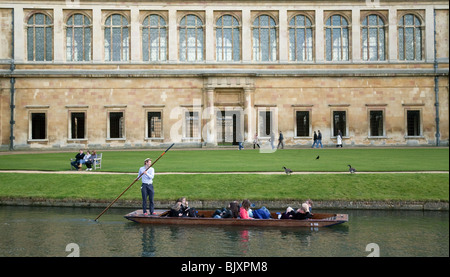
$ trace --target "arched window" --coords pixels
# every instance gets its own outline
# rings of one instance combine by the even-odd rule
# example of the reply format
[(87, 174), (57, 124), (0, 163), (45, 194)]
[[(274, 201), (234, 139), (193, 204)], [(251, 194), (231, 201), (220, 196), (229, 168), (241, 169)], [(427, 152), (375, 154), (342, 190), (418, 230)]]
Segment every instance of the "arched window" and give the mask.
[(204, 45), (204, 28), (203, 23), (199, 17), (195, 15), (190, 14), (183, 17), (180, 22), (179, 33), (180, 57), (180, 61), (203, 61)]
[(166, 22), (163, 17), (153, 14), (146, 17), (143, 22), (142, 27), (142, 37), (143, 61), (167, 61), (167, 29)]
[(325, 25), (326, 33), (326, 61), (345, 61), (349, 60), (349, 32), (348, 21), (343, 16), (339, 15), (331, 15), (327, 20)]
[(234, 16), (230, 15), (224, 15), (219, 18), (216, 23), (216, 61), (240, 61), (240, 28), (238, 20)]
[(313, 32), (311, 20), (307, 17), (303, 15), (297, 15), (291, 19), (289, 23), (289, 61), (313, 61)]
[(36, 13), (31, 16), (28, 20), (27, 25), (27, 57), (28, 61), (53, 61), (53, 25), (52, 20), (49, 16), (42, 13)]
[(372, 14), (365, 17), (363, 21), (361, 26), (362, 30), (362, 59), (366, 61), (380, 61), (386, 59), (386, 46), (385, 23), (382, 18), (378, 15)]
[(86, 16), (82, 14), (75, 14), (70, 16), (66, 23), (66, 57), (67, 61), (91, 61), (92, 31), (91, 20)]
[(128, 21), (126, 17), (122, 15), (118, 14), (113, 14), (106, 19), (104, 31), (105, 35), (105, 61), (128, 61), (129, 59), (130, 48), (129, 31)]
[(422, 26), (421, 20), (415, 15), (411, 14), (406, 14), (400, 18), (398, 26), (398, 33), (399, 55), (399, 60), (422, 60), (422, 52), (423, 48), (422, 45), (423, 41)]
[(274, 19), (267, 15), (261, 15), (256, 18), (253, 23), (252, 29), (253, 41), (253, 61), (277, 61), (277, 27)]

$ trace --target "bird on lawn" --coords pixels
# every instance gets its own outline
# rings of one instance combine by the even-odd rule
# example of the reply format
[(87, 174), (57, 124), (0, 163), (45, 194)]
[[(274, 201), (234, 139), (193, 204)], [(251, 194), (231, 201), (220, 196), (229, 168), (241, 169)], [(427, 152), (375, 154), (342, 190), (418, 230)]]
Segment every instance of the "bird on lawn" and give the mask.
[(321, 157), (319, 156), (317, 156), (316, 159), (317, 160)]
[(349, 172), (352, 174), (356, 172), (356, 169), (351, 167), (351, 165), (348, 165), (349, 169)]
[(284, 167), (283, 168), (284, 170), (287, 175), (290, 175), (293, 171), (291, 169)]

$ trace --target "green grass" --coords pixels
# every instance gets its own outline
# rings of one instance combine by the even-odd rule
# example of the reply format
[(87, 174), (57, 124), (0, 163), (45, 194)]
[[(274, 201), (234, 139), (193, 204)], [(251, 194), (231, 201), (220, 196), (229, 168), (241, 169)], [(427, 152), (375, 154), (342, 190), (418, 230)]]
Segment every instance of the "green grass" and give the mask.
[[(241, 151), (235, 150), (172, 150), (162, 157), (155, 166), (156, 172), (221, 172), (244, 171), (248, 172), (267, 171), (282, 171), (283, 165), (295, 171), (327, 171), (338, 172), (347, 171), (349, 163), (359, 171), (381, 172), (386, 171), (402, 171), (449, 170), (449, 148), (388, 148), (372, 149), (356, 148), (348, 149), (298, 149), (280, 150), (273, 153), (261, 153), (257, 150), (247, 150)], [(54, 170), (58, 171), (70, 169), (69, 160), (74, 157), (76, 153), (34, 153), (32, 154), (18, 154), (0, 155), (0, 169), (9, 170), (15, 169), (32, 170)], [(163, 151), (104, 151), (102, 171), (117, 172), (137, 172), (138, 168), (142, 165), (145, 158), (149, 157), (155, 160)], [(315, 159), (319, 154), (320, 160)]]
[[(416, 201), (449, 201), (449, 174), (430, 174), (410, 173), (408, 174), (351, 174), (290, 175), (230, 174), (206, 175), (202, 174), (184, 175), (160, 175), (155, 178), (155, 200), (173, 200), (179, 197), (184, 196), (191, 200), (240, 200), (247, 198), (254, 200), (290, 200), (310, 198), (316, 200), (365, 200), (372, 201), (393, 200)], [(77, 199), (92, 200), (113, 200), (135, 179), (134, 175), (121, 174), (117, 175), (57, 174), (28, 174), (0, 173), (0, 197), (23, 198)], [(123, 200), (137, 200), (141, 198), (139, 181), (133, 187), (122, 196)]]
[[(281, 167), (286, 166), (295, 171), (311, 172), (316, 171), (346, 172), (349, 163), (359, 171), (371, 171), (376, 172), (399, 171), (449, 170), (449, 148), (381, 148), (377, 149), (349, 148), (345, 149), (298, 149), (280, 150), (270, 154), (263, 154), (256, 150), (171, 150), (155, 166), (156, 174), (155, 183), (155, 200), (173, 200), (181, 196), (187, 197), (191, 200), (241, 200), (245, 198), (253, 200), (294, 200), (310, 198), (316, 200), (352, 200), (382, 201), (387, 200), (410, 201), (449, 201), (449, 173), (437, 174), (413, 173), (341, 174), (303, 174), (287, 176), (283, 174), (270, 175), (264, 174), (208, 174), (158, 175), (158, 172), (183, 172), (282, 171)], [(104, 151), (102, 171), (121, 172), (130, 172), (134, 174), (78, 174), (0, 173), (0, 197), (19, 198), (32, 198), (100, 200), (112, 201), (134, 180), (141, 165), (146, 157), (157, 158), (163, 151)], [(28, 170), (70, 170), (69, 161), (76, 153), (43, 153), (17, 154), (1, 153), (0, 158), (0, 169), (7, 170), (19, 169)], [(137, 200), (141, 199), (139, 181), (120, 199)], [(316, 160), (316, 155), (320, 155), (320, 159)]]

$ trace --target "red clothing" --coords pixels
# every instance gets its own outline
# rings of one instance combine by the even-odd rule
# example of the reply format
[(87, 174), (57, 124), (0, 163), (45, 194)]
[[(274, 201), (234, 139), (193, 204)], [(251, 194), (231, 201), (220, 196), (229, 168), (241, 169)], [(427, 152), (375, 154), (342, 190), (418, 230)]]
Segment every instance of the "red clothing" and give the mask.
[(246, 210), (242, 207), (240, 209), (240, 218), (243, 219), (251, 219), (248, 214), (248, 211)]

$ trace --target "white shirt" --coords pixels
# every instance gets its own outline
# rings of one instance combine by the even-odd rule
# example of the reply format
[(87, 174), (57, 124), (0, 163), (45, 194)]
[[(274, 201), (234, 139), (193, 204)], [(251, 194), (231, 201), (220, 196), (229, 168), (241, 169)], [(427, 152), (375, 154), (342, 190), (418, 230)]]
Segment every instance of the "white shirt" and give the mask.
[(140, 168), (139, 171), (138, 178), (142, 173), (141, 180), (142, 178), (142, 183), (151, 184), (153, 183), (154, 173), (154, 168), (150, 167), (146, 172), (147, 173), (142, 174), (146, 169), (148, 167), (144, 166)]

